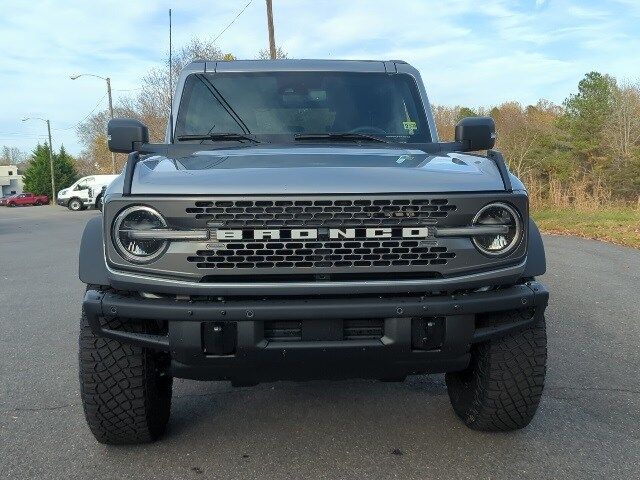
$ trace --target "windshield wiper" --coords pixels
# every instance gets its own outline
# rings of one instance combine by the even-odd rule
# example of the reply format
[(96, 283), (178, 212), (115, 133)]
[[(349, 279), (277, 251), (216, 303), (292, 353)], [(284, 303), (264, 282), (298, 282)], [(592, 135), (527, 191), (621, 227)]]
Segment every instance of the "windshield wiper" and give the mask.
[(222, 107), (231, 117), (238, 125), (244, 133), (250, 133), (250, 131), (246, 124), (220, 92), (211, 82), (211, 81), (202, 75), (198, 74), (196, 76), (205, 86)]
[(191, 135), (181, 135), (177, 137), (177, 141), (201, 140), (224, 141), (240, 141), (247, 140), (251, 141), (255, 143), (261, 143), (259, 140), (252, 136), (247, 134), (231, 133), (208, 133), (210, 134), (198, 135), (199, 134)]
[(340, 132), (336, 133), (316, 133), (298, 134), (294, 135), (294, 140), (319, 140), (323, 139), (336, 140), (365, 140), (383, 143), (389, 143), (387, 140), (373, 135), (361, 133)]

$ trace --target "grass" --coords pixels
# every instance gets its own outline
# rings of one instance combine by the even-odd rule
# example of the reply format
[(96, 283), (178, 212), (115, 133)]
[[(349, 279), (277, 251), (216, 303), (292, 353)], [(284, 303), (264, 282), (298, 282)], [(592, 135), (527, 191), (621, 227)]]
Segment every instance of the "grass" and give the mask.
[(640, 209), (628, 208), (608, 208), (595, 211), (584, 211), (573, 209), (544, 208), (532, 209), (532, 214), (537, 224), (544, 233), (569, 234), (628, 246), (640, 249)]

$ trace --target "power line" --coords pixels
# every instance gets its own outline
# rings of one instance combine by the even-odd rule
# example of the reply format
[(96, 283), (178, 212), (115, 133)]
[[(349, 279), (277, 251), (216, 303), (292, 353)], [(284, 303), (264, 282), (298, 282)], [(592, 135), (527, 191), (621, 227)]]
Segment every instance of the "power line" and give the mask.
[(0, 132), (0, 136), (19, 136), (17, 137), (26, 136), (36, 136), (37, 134), (21, 132)]
[(85, 121), (88, 117), (94, 113), (94, 112), (100, 105), (107, 95), (106, 93), (105, 93), (96, 104), (91, 111), (87, 114), (80, 120), (70, 127), (52, 129), (56, 131), (70, 130), (75, 128), (80, 124)]
[(45, 135), (34, 135), (14, 136), (8, 136), (6, 137), (0, 134), (0, 140), (5, 141), (11, 140), (32, 139), (42, 139), (48, 137)]
[(242, 14), (249, 6), (252, 2), (254, 0), (250, 0), (244, 7), (228, 25), (215, 37), (212, 43), (214, 43), (221, 37), (223, 33), (225, 33), (227, 29), (233, 25), (233, 24)]
[[(10, 140), (23, 138), (24, 139), (37, 139), (46, 138), (46, 135), (39, 135), (30, 133), (14, 132), (0, 132), (0, 137), (4, 140)], [(74, 129), (83, 122), (91, 115), (93, 114), (103, 101), (107, 95), (106, 92), (99, 100), (93, 108), (80, 120), (74, 124), (68, 127), (60, 128), (54, 128), (51, 130), (58, 131), (66, 131)]]

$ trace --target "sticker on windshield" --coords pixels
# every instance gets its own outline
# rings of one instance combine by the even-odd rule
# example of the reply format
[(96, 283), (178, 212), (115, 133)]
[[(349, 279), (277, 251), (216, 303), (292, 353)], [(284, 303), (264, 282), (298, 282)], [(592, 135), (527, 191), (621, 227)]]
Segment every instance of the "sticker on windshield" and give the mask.
[(416, 129), (417, 131), (417, 123), (414, 121), (404, 121), (403, 124), (404, 129), (408, 131), (410, 133), (408, 134), (413, 134)]

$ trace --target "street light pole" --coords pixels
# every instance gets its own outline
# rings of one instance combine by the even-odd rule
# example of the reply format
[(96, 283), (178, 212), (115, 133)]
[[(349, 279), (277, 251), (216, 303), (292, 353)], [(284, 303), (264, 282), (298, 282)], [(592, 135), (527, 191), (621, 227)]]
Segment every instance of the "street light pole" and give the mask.
[(50, 120), (37, 117), (32, 118), (26, 117), (22, 119), (23, 122), (31, 120), (39, 120), (44, 122), (47, 124), (48, 138), (49, 142), (48, 143), (49, 158), (51, 179), (52, 197), (53, 202), (51, 203), (52, 207), (56, 205), (56, 198), (57, 198), (55, 185), (54, 170), (52, 143)]
[[(107, 87), (108, 100), (110, 120), (114, 118), (112, 98), (111, 82), (109, 77), (103, 77), (98, 75), (92, 74), (80, 74), (78, 75), (74, 75), (70, 76), (71, 80), (75, 80), (83, 76), (90, 76), (98, 78), (106, 81)], [(116, 172), (115, 158), (115, 154), (111, 151), (112, 169), (112, 173), (115, 174)]]

